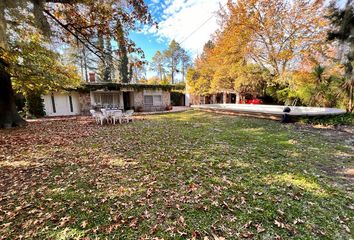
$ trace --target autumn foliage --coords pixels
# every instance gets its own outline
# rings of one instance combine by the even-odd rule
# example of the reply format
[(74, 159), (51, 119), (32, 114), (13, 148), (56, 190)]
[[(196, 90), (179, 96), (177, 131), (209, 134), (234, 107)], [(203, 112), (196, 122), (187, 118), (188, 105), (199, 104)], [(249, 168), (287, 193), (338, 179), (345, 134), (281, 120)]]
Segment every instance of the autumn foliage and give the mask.
[[(298, 103), (306, 105), (329, 106), (343, 106), (346, 98), (338, 88), (343, 81), (342, 71), (338, 68), (339, 62), (336, 55), (338, 51), (338, 45), (331, 43), (327, 41), (327, 33), (332, 26), (327, 16), (328, 10), (323, 1), (308, 1), (304, 0), (286, 1), (264, 0), (242, 0), (235, 2), (229, 1), (225, 8), (221, 8), (219, 12), (219, 28), (209, 42), (205, 44), (203, 53), (195, 60), (195, 68), (190, 70), (188, 77), (188, 82), (191, 94), (209, 94), (226, 91), (263, 96), (267, 95), (273, 98), (274, 102), (282, 103), (286, 102), (290, 103), (295, 99), (299, 99)], [(325, 68), (327, 86), (320, 90), (313, 85), (312, 79), (316, 77), (313, 73), (318, 66)], [(308, 88), (308, 92), (322, 97), (310, 100), (302, 94), (304, 88)], [(317, 91), (325, 91), (337, 96), (330, 99)]]

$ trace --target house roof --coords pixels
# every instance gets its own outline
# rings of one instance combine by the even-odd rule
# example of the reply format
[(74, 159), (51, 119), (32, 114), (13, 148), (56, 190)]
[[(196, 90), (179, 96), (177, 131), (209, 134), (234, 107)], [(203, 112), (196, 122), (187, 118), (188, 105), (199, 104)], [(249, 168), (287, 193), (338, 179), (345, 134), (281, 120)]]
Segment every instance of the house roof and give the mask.
[(114, 83), (108, 82), (110, 83), (85, 83), (75, 89), (71, 90), (76, 90), (82, 92), (86, 92), (98, 90), (118, 91), (121, 90), (159, 90), (169, 91), (176, 90), (182, 90), (186, 87), (185, 86), (180, 84), (167, 84), (169, 85), (161, 84), (142, 84), (120, 83)]

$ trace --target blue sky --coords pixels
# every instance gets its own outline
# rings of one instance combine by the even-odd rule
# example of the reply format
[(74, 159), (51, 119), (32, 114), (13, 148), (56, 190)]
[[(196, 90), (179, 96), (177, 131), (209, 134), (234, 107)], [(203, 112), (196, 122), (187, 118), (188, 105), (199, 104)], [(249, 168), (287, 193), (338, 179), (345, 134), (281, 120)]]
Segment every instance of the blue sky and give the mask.
[[(219, 4), (225, 5), (226, 0), (166, 0), (162, 1), (156, 0), (145, 0), (154, 19), (154, 20), (158, 22), (159, 28), (144, 26), (140, 32), (134, 32), (130, 33), (131, 39), (136, 43), (138, 47), (142, 48), (149, 62), (158, 49), (162, 51), (168, 47), (169, 42), (173, 39), (181, 43), (182, 47), (186, 49), (190, 53), (192, 57), (196, 57), (201, 51), (204, 44), (217, 29), (217, 18), (215, 13), (219, 8)], [(185, 38), (197, 29), (199, 30), (186, 39)], [(199, 27), (204, 23), (203, 27)], [(186, 40), (182, 42), (183, 38)]]

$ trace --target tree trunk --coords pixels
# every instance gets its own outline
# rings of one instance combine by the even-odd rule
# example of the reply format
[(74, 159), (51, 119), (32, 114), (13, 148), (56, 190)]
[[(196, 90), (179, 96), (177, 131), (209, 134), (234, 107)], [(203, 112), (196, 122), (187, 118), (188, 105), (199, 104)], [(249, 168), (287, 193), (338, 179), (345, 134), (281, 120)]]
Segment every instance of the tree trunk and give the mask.
[(351, 112), (353, 111), (353, 85), (350, 85), (349, 88), (349, 98), (348, 107), (348, 111)]
[(174, 69), (172, 66), (171, 71), (171, 84), (174, 84)]
[(85, 47), (84, 45), (82, 51), (83, 57), (84, 71), (85, 77), (86, 78), (84, 78), (86, 82), (89, 82), (88, 75), (87, 59)]
[(17, 126), (23, 126), (27, 123), (26, 122), (25, 120), (21, 118), (16, 109), (14, 93), (12, 88), (11, 79), (9, 73), (6, 71), (4, 66), (0, 63), (0, 128), (9, 128)]
[(185, 82), (185, 65), (183, 61), (182, 64), (182, 82)]

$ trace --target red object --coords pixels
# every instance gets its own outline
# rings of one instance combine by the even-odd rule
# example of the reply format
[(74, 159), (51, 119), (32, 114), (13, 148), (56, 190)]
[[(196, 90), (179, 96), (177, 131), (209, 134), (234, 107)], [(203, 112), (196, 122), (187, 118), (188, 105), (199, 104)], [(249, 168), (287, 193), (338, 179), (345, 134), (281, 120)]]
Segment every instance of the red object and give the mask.
[(95, 82), (95, 73), (89, 73), (89, 82)]
[[(249, 99), (247, 100), (246, 100), (245, 104), (262, 104), (263, 103), (262, 100), (258, 99)], [(240, 102), (241, 103), (242, 103), (241, 99)]]

